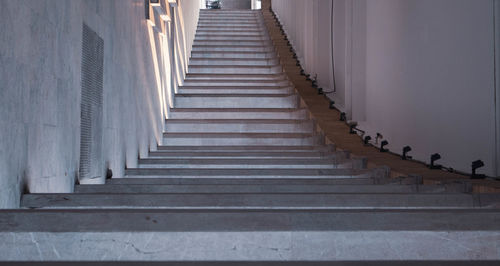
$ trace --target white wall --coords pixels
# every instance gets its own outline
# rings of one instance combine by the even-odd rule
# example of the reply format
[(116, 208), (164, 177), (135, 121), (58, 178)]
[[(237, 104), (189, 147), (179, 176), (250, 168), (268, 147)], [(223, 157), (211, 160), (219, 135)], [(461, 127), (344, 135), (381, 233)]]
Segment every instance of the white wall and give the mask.
[[(325, 40), (324, 36), (329, 36), (329, 28), (333, 28), (334, 37), (333, 48), (337, 93), (331, 96), (338, 104), (339, 108), (347, 112), (349, 118), (360, 122), (360, 127), (373, 136), (378, 131), (389, 141), (391, 151), (400, 152), (403, 146), (409, 145), (413, 147), (412, 155), (419, 160), (428, 161), (431, 153), (439, 152), (443, 158), (440, 163), (469, 173), (472, 160), (481, 159), (487, 165), (481, 170), (488, 175), (498, 176), (495, 141), (495, 113), (493, 0), (379, 0), (375, 1), (359, 0), (322, 0), (304, 1), (272, 0), (273, 8), (278, 15), (301, 58), (305, 70), (313, 76), (318, 73), (319, 85), (328, 91), (333, 88), (330, 59), (332, 51), (330, 40)], [(303, 32), (316, 32), (313, 47), (317, 47), (317, 53), (310, 55), (302, 44), (311, 40)], [(332, 3), (334, 7), (332, 26), (328, 21)], [(306, 22), (308, 17), (314, 19), (313, 28)]]
[[(48, 0), (20, 0), (16, 1), (0, 0), (0, 101), (0, 208), (10, 208), (19, 206), (20, 193), (24, 185), (32, 192), (71, 192), (78, 174), (80, 149), (80, 118), (82, 23), (86, 23), (104, 39), (103, 123), (103, 165), (111, 168), (115, 177), (123, 177), (125, 166), (136, 167), (139, 154), (143, 156), (161, 140), (164, 121), (166, 70), (169, 66), (163, 62), (165, 49), (159, 33), (145, 19), (144, 0), (74, 0), (70, 1)], [(190, 44), (194, 35), (193, 27), (197, 22), (198, 0), (179, 1), (185, 20), (185, 48), (181, 56), (188, 58)], [(101, 177), (95, 180), (82, 180), (82, 182), (103, 183), (105, 168)], [(188, 11), (194, 5), (190, 2), (197, 2), (194, 10)]]

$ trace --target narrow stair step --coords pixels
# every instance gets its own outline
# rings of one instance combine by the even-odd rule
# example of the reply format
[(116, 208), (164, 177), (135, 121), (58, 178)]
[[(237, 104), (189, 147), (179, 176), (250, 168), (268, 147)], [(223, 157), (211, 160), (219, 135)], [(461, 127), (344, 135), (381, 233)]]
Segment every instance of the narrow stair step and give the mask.
[(290, 132), (299, 133), (315, 133), (315, 123), (311, 120), (282, 120), (260, 119), (248, 119), (246, 120), (236, 119), (168, 119), (167, 118), (166, 123), (165, 131), (170, 133), (179, 132), (186, 132), (229, 133), (286, 133)]
[(191, 58), (190, 61), (190, 65), (194, 66), (197, 65), (240, 65), (249, 66), (253, 65), (264, 66), (276, 65), (279, 64), (279, 60), (277, 58), (273, 59), (246, 59), (228, 58), (224, 58), (216, 59), (218, 58), (209, 59)]
[(214, 58), (212, 59), (222, 59), (226, 58), (235, 59), (275, 59), (277, 55), (273, 52), (244, 52), (240, 51), (236, 52), (232, 52), (222, 51), (212, 52), (192, 51), (191, 55), (193, 58), (204, 59)]
[(84, 193), (88, 194), (105, 193), (168, 193), (174, 194), (179, 193), (197, 193), (201, 194), (205, 193), (209, 194), (214, 193), (315, 193), (408, 193), (459, 193), (464, 192), (464, 186), (459, 184), (451, 185), (418, 185), (414, 184), (406, 185), (311, 185), (307, 184), (293, 185), (288, 184), (272, 185), (197, 185), (173, 185), (129, 184), (105, 184), (103, 185), (79, 185), (75, 186), (75, 193)]
[(342, 169), (187, 169), (141, 168), (126, 169), (126, 176), (132, 177), (155, 178), (163, 177), (167, 178), (171, 177), (194, 178), (244, 178), (248, 179), (263, 178), (303, 178), (323, 178), (327, 179), (344, 178), (387, 178), (387, 172), (376, 169), (364, 170)]
[(211, 159), (210, 158), (196, 159), (166, 158), (149, 158), (139, 159), (139, 168), (157, 168), (172, 169), (176, 168), (183, 169), (360, 169), (363, 167), (363, 163), (353, 159), (333, 158), (307, 159), (296, 159), (292, 158), (282, 159), (253, 159), (249, 158), (241, 159), (233, 158), (225, 159), (221, 158)]
[(131, 209), (135, 208), (198, 209), (257, 209), (261, 210), (270, 209), (354, 209), (384, 209), (401, 208), (405, 209), (418, 208), (432, 209), (451, 208), (496, 208), (499, 201), (490, 201), (491, 197), (484, 198), (481, 194), (474, 195), (461, 193), (452, 194), (448, 193), (444, 194), (398, 193), (391, 194), (383, 193), (374, 194), (368, 193), (267, 193), (216, 193), (210, 194), (202, 193), (168, 194), (170, 193), (126, 194), (118, 193), (94, 194), (71, 193), (69, 194), (59, 193), (57, 194), (25, 194), (21, 200), (21, 207), (26, 208), (96, 208), (100, 209), (113, 208), (120, 208)]
[(252, 119), (305, 119), (309, 118), (308, 109), (291, 109), (281, 108), (283, 109), (275, 108), (270, 109), (262, 108), (251, 108), (247, 109), (243, 108), (192, 108), (170, 108), (169, 118), (176, 119)]
[(197, 146), (205, 146), (220, 145), (224, 146), (237, 145), (250, 145), (262, 146), (266, 145), (271, 146), (289, 146), (320, 145), (324, 143), (324, 136), (319, 135), (300, 133), (201, 133), (183, 132), (171, 133), (165, 132), (163, 135), (163, 145), (182, 146), (190, 145)]
[(269, 74), (279, 74), (284, 72), (281, 66), (252, 66), (230, 65), (226, 66), (220, 65), (201, 65), (203, 66), (195, 65), (190, 65), (188, 69), (188, 73), (193, 74), (260, 74), (264, 75)]
[(284, 95), (271, 95), (261, 94), (235, 95), (231, 94), (227, 95), (223, 94), (212, 95), (208, 94), (176, 94), (174, 101), (174, 106), (177, 108), (298, 108), (298, 95), (294, 94)]

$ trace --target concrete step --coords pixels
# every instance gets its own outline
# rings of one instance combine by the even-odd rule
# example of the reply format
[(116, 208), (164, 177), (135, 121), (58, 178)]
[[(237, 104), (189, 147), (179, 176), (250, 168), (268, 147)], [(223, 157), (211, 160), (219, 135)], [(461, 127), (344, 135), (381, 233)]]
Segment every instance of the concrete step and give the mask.
[[(211, 73), (203, 74), (198, 74), (188, 73), (186, 76), (186, 80), (237, 80), (256, 81), (254, 80), (260, 81), (267, 80), (274, 81), (278, 81), (280, 82), (288, 79), (285, 73), (272, 74), (227, 74)], [(250, 87), (248, 86), (239, 86), (242, 87)], [(250, 67), (252, 66), (247, 66)]]
[(226, 59), (224, 58), (231, 59), (276, 59), (276, 54), (273, 52), (240, 52), (242, 51), (234, 52), (228, 52), (224, 51), (216, 52), (210, 52), (192, 51), (191, 56), (193, 57), (191, 58), (208, 59), (212, 58), (215, 59)]
[(252, 15), (253, 16), (261, 16), (260, 10), (245, 10), (225, 9), (200, 9), (200, 16), (207, 15), (211, 15), (218, 16), (218, 17), (226, 15), (243, 16), (247, 15), (248, 16)]
[(275, 65), (279, 64), (279, 59), (276, 58), (272, 59), (236, 59), (232, 58), (210, 59), (190, 58), (190, 66), (199, 65), (238, 65), (251, 66), (249, 65), (266, 66)]
[(229, 22), (234, 21), (238, 23), (249, 23), (256, 22), (265, 23), (265, 20), (261, 19), (263, 18), (259, 16), (248, 16), (244, 17), (234, 16), (231, 17), (227, 16), (213, 16), (209, 18), (203, 15), (203, 16), (199, 18), (198, 23), (205, 22), (221, 21), (225, 21)]
[(246, 120), (234, 119), (172, 119), (167, 119), (165, 130), (167, 132), (194, 132), (221, 133), (286, 133), (290, 132), (299, 133), (311, 133), (315, 132), (315, 123), (311, 120), (282, 120), (260, 119), (250, 119)]
[[(425, 262), (417, 265), (443, 265), (453, 259), (455, 266), (462, 261), (476, 265), (484, 265), (481, 260), (497, 263), (500, 257), (496, 248), (500, 234), (500, 213), (495, 210), (480, 209), (466, 210), (297, 210), (198, 210), (165, 210), (139, 209), (123, 211), (114, 209), (66, 210), (24, 210), (0, 212), (0, 241), (2, 249), (0, 259), (4, 261), (38, 261), (42, 258), (53, 265), (54, 261), (73, 265), (72, 261), (86, 261), (97, 258), (107, 260), (99, 265), (121, 261), (140, 261), (140, 265), (150, 264), (172, 265), (163, 261), (176, 261), (174, 265), (205, 265), (200, 262), (215, 262), (207, 265), (250, 265), (241, 261), (254, 261), (256, 265), (355, 265), (378, 262), (373, 265), (416, 265), (405, 260)], [(177, 261), (187, 261), (192, 264), (185, 264)]]
[(307, 109), (282, 109), (274, 108), (268, 109), (264, 108), (260, 109), (256, 108), (248, 108), (250, 109), (238, 108), (197, 108), (192, 109), (186, 108), (172, 108), (170, 111), (169, 118), (174, 119), (309, 119), (309, 114)]
[[(195, 262), (191, 261), (178, 261), (174, 262), (148, 262), (147, 265), (176, 266), (259, 266), (281, 266), (285, 265), (290, 266), (316, 266), (349, 265), (380, 266), (380, 265), (389, 266), (396, 266), (403, 265), (402, 262), (396, 261), (384, 261), (383, 264), (379, 261), (371, 261), (367, 262), (355, 261), (350, 261), (349, 263), (328, 261), (317, 262), (309, 261), (295, 261), (291, 262), (275, 261), (267, 261), (263, 262), (259, 261), (239, 261), (235, 262), (231, 261), (199, 261)], [(403, 263), (406, 266), (496, 266), (500, 261), (477, 261), (473, 260), (469, 261), (458, 261), (448, 260), (432, 261), (425, 260), (421, 261), (412, 261)], [(80, 266), (124, 266), (143, 266), (144, 262), (114, 262), (80, 262), (71, 262), (71, 265)], [(46, 266), (47, 262), (33, 262), (29, 261), (30, 266)], [(28, 265), (22, 262), (8, 263), (9, 266), (23, 266)], [(54, 261), (51, 265), (57, 264)]]
[(206, 14), (200, 13), (199, 18), (201, 20), (239, 20), (237, 21), (256, 20), (263, 21), (263, 17), (257, 14)]
[(284, 159), (288, 158), (301, 159), (310, 159), (333, 158), (345, 159), (349, 157), (349, 153), (342, 151), (335, 152), (331, 151), (286, 151), (288, 152), (280, 151), (150, 151), (148, 157), (149, 158), (161, 158), (206, 159), (211, 158), (215, 159), (220, 158), (230, 159), (228, 158), (241, 159), (247, 158), (252, 159)]
[(263, 177), (255, 178), (236, 178), (226, 177), (222, 178), (204, 177), (200, 178), (166, 177), (164, 176), (156, 178), (152, 177), (145, 178), (144, 176), (128, 176), (125, 178), (114, 178), (106, 180), (106, 185), (154, 185), (158, 186), (171, 185), (210, 185), (215, 187), (225, 185), (252, 186), (276, 186), (283, 187), (289, 185), (304, 186), (308, 185), (329, 186), (352, 185), (350, 186), (369, 185), (389, 186), (402, 185), (421, 185), (421, 180), (411, 177), (390, 178), (384, 177), (380, 173), (380, 177), (338, 178), (317, 178), (313, 177), (303, 178), (267, 178)]
[(256, 19), (241, 20), (231, 19), (201, 19), (203, 20), (198, 20), (198, 29), (200, 29), (200, 27), (212, 26), (216, 28), (217, 30), (218, 26), (221, 26), (225, 27), (230, 26), (244, 26), (259, 27), (267, 30), (266, 26), (264, 21)]
[(247, 158), (243, 159), (239, 158), (205, 158), (201, 159), (181, 158), (170, 158), (166, 159), (162, 158), (147, 158), (139, 160), (139, 168), (155, 168), (174, 169), (178, 168), (187, 169), (360, 169), (365, 166), (362, 161), (359, 161), (355, 159), (342, 159), (333, 157), (331, 158), (309, 159), (286, 158), (284, 159), (269, 158), (265, 159), (261, 158)]
[(225, 14), (217, 15), (208, 15), (200, 14), (199, 21), (204, 21), (202, 22), (211, 21), (209, 22), (215, 21), (219, 21), (223, 22), (224, 21), (245, 22), (260, 22), (265, 23), (265, 19), (264, 21), (260, 16), (252, 15), (223, 15)]
[(267, 41), (267, 42), (272, 40), (269, 37), (264, 35), (260, 36), (232, 36), (224, 35), (220, 36), (213, 34), (215, 35), (196, 35), (195, 37), (195, 41), (204, 41), (208, 40), (215, 41)]
[(235, 31), (243, 31), (248, 30), (253, 31), (257, 31), (261, 32), (266, 31), (265, 26), (263, 23), (256, 22), (254, 23), (249, 23), (227, 22), (205, 22), (200, 24), (198, 24), (197, 31), (211, 30), (222, 31), (230, 30)]
[[(187, 73), (185, 80), (191, 82), (202, 81), (207, 82), (212, 81), (221, 82), (219, 81), (238, 82), (261, 82), (274, 83), (284, 82), (288, 80), (284, 73), (267, 74), (263, 74), (227, 73)], [(256, 87), (256, 86), (245, 84), (247, 85), (241, 85), (235, 87)], [(245, 66), (248, 67), (254, 67), (252, 66)], [(244, 65), (239, 67), (245, 67)], [(291, 86), (291, 83), (288, 84)]]
[(196, 33), (196, 37), (201, 36), (235, 36), (240, 37), (245, 36), (249, 37), (250, 36), (257, 36), (263, 38), (268, 38), (268, 34), (261, 31), (227, 31), (207, 30), (198, 30)]
[(203, 45), (197, 46), (193, 45), (192, 50), (194, 52), (204, 52), (208, 53), (215, 52), (253, 52), (274, 52), (274, 47), (270, 46), (225, 46), (207, 45)]
[(179, 93), (184, 94), (245, 94), (290, 94), (294, 93), (294, 88), (290, 87), (229, 87), (221, 87), (191, 86), (184, 86), (179, 89)]
[(283, 73), (283, 69), (280, 65), (270, 66), (246, 66), (230, 65), (226, 66), (216, 65), (206, 65), (202, 66), (194, 65), (190, 65), (188, 68), (188, 73), (193, 74), (278, 74)]
[(135, 209), (133, 208), (168, 209), (257, 209), (261, 210), (270, 209), (375, 209), (409, 209), (476, 208), (498, 208), (499, 199), (489, 195), (457, 193), (337, 193), (214, 193), (210, 194), (204, 193), (171, 193), (124, 194), (120, 193), (112, 194), (108, 193), (104, 194), (60, 193), (55, 194), (42, 193), (38, 194), (25, 194), (21, 200), (21, 208), (96, 208), (101, 209), (114, 208)]
[(240, 178), (245, 179), (268, 178), (275, 178), (279, 179), (288, 178), (297, 178), (301, 179), (312, 178), (336, 179), (355, 178), (387, 178), (387, 169), (354, 169), (268, 169), (185, 169), (137, 168), (132, 169), (126, 169), (126, 176), (134, 178), (170, 178), (174, 177), (191, 178)]
[(194, 45), (198, 46), (202, 45), (221, 46), (272, 46), (272, 42), (269, 40), (270, 41), (254, 40), (195, 40), (193, 44)]
[(208, 27), (198, 27), (196, 34), (228, 34), (235, 33), (240, 34), (238, 33), (252, 34), (254, 33), (260, 35), (266, 35), (267, 32), (262, 28), (258, 27), (241, 26), (239, 27), (233, 26), (235, 27), (225, 27), (221, 28), (217, 27), (212, 27), (206, 26)]
[(373, 194), (382, 193), (459, 193), (464, 192), (464, 185), (418, 185), (414, 184), (408, 185), (326, 185), (311, 185), (307, 184), (295, 185), (284, 184), (276, 185), (198, 185), (162, 185), (140, 184), (105, 184), (103, 185), (79, 185), (75, 186), (75, 193), (84, 193), (88, 194), (97, 193), (122, 193), (126, 194), (137, 193), (145, 193), (149, 194), (156, 193), (169, 193), (173, 194), (192, 193), (206, 194), (217, 193), (252, 193), (256, 194), (261, 193), (369, 193)]
[(157, 148), (158, 151), (184, 151), (200, 151), (204, 152), (209, 151), (239, 152), (254, 151), (288, 152), (302, 151), (313, 152), (329, 152), (335, 150), (334, 146), (330, 145), (304, 145), (300, 146), (296, 145), (291, 146), (281, 145), (264, 146), (248, 145), (233, 145), (227, 146), (221, 145), (213, 146), (191, 146), (193, 145), (185, 146), (177, 146), (159, 145)]
[(309, 145), (320, 145), (324, 143), (324, 137), (320, 135), (307, 134), (301, 133), (195, 133), (189, 132), (167, 133), (169, 132), (163, 134), (163, 145), (170, 145), (180, 146), (193, 145), (197, 146), (218, 145), (254, 145), (259, 146), (263, 145), (276, 146), (284, 145), (289, 146), (298, 145), (296, 146)]
[[(269, 87), (276, 87), (291, 86), (290, 81), (286, 80), (255, 80), (249, 79), (245, 80), (243, 79), (239, 80), (217, 79), (212, 79), (208, 78), (206, 79), (190, 79), (184, 81), (183, 86), (210, 86), (214, 87), (225, 86), (231, 86), (235, 87), (240, 86), (249, 86), (256, 87), (254, 86)], [(225, 108), (224, 106), (220, 108)]]
[[(294, 94), (275, 95), (261, 94), (236, 95), (228, 94), (220, 94), (216, 95), (206, 94), (175, 94), (174, 105), (177, 108), (297, 108), (299, 103), (299, 99), (298, 95)], [(218, 85), (219, 82), (214, 83)], [(194, 83), (192, 80), (190, 83)]]

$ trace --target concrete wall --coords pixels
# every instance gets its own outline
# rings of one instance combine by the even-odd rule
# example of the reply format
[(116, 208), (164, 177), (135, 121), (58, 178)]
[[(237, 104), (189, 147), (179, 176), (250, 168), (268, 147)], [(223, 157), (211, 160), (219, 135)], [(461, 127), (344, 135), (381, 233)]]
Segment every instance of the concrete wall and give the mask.
[(252, 7), (252, 0), (221, 0), (222, 5), (222, 9), (251, 9)]
[[(335, 58), (336, 93), (329, 94), (337, 103), (339, 108), (347, 113), (349, 118), (360, 122), (360, 127), (373, 137), (378, 131), (389, 141), (391, 150), (400, 153), (403, 146), (409, 145), (413, 147), (412, 155), (419, 160), (428, 161), (431, 153), (440, 153), (443, 158), (440, 163), (469, 173), (472, 160), (482, 159), (487, 165), (480, 171), (492, 176), (498, 176), (498, 149), (493, 144), (496, 138), (495, 113), (493, 0), (380, 0), (376, 1), (358, 0), (315, 0), (311, 1), (289, 0), (273, 0), (272, 4), (292, 41), (307, 72), (313, 76), (317, 73), (319, 84), (327, 91), (333, 90), (331, 55)], [(318, 48), (315, 54), (307, 53), (306, 43)], [(307, 22), (310, 17), (316, 21), (312, 26)], [(333, 31), (333, 50), (329, 38)], [(306, 32), (315, 32), (314, 37), (307, 36)]]
[[(16, 1), (0, 0), (0, 81), (0, 208), (10, 208), (19, 206), (20, 193), (24, 185), (30, 192), (71, 192), (79, 170), (82, 22), (86, 23), (104, 39), (103, 143), (102, 148), (104, 165), (112, 170), (115, 177), (123, 177), (125, 166), (136, 167), (139, 154), (146, 154), (149, 146), (154, 147), (161, 139), (166, 105), (164, 99), (167, 80), (165, 73), (169, 64), (165, 61), (165, 48), (160, 41), (161, 36), (145, 19), (144, 0), (74, 0), (70, 1), (50, 0), (20, 0)], [(185, 47), (192, 43), (193, 29), (197, 19), (198, 1), (179, 1), (187, 29)], [(85, 183), (104, 183), (104, 167), (101, 176), (94, 180), (80, 180)], [(188, 51), (186, 47), (180, 56), (185, 58)], [(188, 12), (192, 5), (197, 7)]]

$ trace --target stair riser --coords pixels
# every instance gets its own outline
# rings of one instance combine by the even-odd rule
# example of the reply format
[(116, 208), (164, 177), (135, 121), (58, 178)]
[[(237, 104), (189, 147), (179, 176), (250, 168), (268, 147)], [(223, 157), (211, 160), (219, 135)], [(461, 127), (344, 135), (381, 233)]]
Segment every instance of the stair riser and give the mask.
[(193, 44), (197, 46), (202, 45), (212, 45), (229, 46), (233, 45), (234, 46), (270, 46), (273, 44), (269, 41), (259, 41), (233, 41), (229, 40), (221, 41), (207, 41), (195, 40)]
[(245, 187), (250, 185), (255, 186), (272, 186), (274, 185), (282, 187), (288, 185), (304, 186), (308, 185), (327, 186), (331, 186), (348, 185), (352, 186), (369, 185), (375, 185), (379, 186), (388, 185), (392, 186), (403, 185), (417, 185), (414, 178), (412, 183), (409, 178), (404, 179), (384, 178), (315, 178), (309, 177), (304, 179), (296, 178), (285, 179), (267, 178), (262, 178), (262, 177), (253, 179), (249, 178), (232, 178), (228, 177), (219, 179), (213, 178), (183, 178), (176, 177), (168, 178), (164, 176), (160, 176), (156, 178), (152, 176), (147, 177), (134, 175), (130, 175), (125, 178), (113, 178), (106, 181), (106, 184), (119, 185), (153, 185), (161, 187), (167, 185), (209, 185), (217, 187), (221, 185), (236, 185)]
[(237, 66), (229, 67), (196, 67), (190, 66), (188, 72), (188, 73), (193, 74), (278, 74), (283, 73), (282, 67), (241, 67), (243, 66), (235, 67)]
[(216, 179), (220, 178), (239, 179), (268, 179), (272, 178), (315, 179), (321, 178), (328, 179), (363, 178), (387, 178), (387, 172), (378, 170), (363, 170), (341, 169), (294, 169), (290, 170), (286, 169), (204, 169), (161, 169), (154, 168), (150, 169), (126, 169), (126, 176), (132, 177), (151, 178), (159, 177), (164, 178), (205, 178)]
[(305, 146), (240, 146), (242, 145), (236, 146), (212, 146), (198, 147), (190, 145), (188, 146), (175, 146), (159, 145), (157, 148), (158, 151), (181, 152), (208, 152), (206, 151), (215, 152), (330, 152), (335, 150), (334, 145), (327, 145)]
[(248, 12), (240, 10), (241, 11), (231, 10), (218, 11), (216, 10), (202, 10), (204, 9), (200, 10), (200, 18), (206, 18), (210, 17), (221, 18), (231, 17), (240, 18), (256, 18), (263, 19), (263, 17), (261, 13), (257, 12)]
[(245, 21), (253, 21), (255, 20), (260, 21), (264, 21), (264, 20), (261, 15), (253, 14), (248, 15), (244, 14), (215, 14), (217, 15), (200, 14), (199, 19), (199, 20), (210, 21), (216, 21), (220, 20), (222, 21), (226, 20)]
[[(221, 74), (217, 73), (203, 74), (198, 74), (188, 73), (185, 80), (188, 81), (196, 80), (207, 81), (214, 80), (235, 81), (239, 81), (243, 80), (248, 81), (275, 81), (279, 82), (283, 81), (287, 79), (286, 75), (282, 73), (274, 74)], [(236, 88), (256, 88), (251, 86), (239, 86)], [(198, 87), (198, 89), (202, 88), (202, 89), (207, 87)], [(186, 86), (180, 86), (181, 88)]]
[[(183, 85), (186, 86), (257, 86), (266, 87), (287, 86), (291, 85), (289, 81), (263, 81), (253, 80), (243, 81), (221, 80), (186, 80)], [(222, 106), (219, 108), (227, 108)], [(236, 107), (239, 108), (246, 108), (244, 107)], [(260, 108), (258, 107), (250, 107), (253, 108)], [(295, 106), (291, 108), (296, 108)], [(274, 108), (276, 107), (271, 107)]]
[[(244, 163), (238, 164), (234, 163), (230, 164), (225, 164), (221, 163), (215, 164), (206, 163), (208, 164), (196, 163), (181, 163), (159, 164), (141, 163), (138, 168), (149, 169), (157, 168), (160, 169), (353, 169), (359, 165), (350, 160), (336, 162), (336, 160), (332, 160), (332, 162), (328, 164), (323, 163), (323, 164), (314, 162), (312, 163), (302, 163), (298, 162), (295, 164), (274, 164), (270, 163), (262, 164), (252, 163), (249, 158), (246, 159), (250, 161), (248, 163)], [(272, 163), (273, 159), (267, 159)]]
[(207, 53), (220, 52), (273, 52), (274, 50), (275, 49), (271, 46), (263, 47), (230, 47), (210, 46), (211, 47), (203, 46), (193, 46), (192, 52), (203, 52)]
[(209, 31), (203, 30), (205, 31), (197, 31), (196, 33), (196, 37), (201, 36), (223, 36), (227, 35), (232, 36), (254, 36), (264, 38), (268, 38), (267, 34), (265, 34), (259, 31), (252, 31), (254, 32), (246, 31)]
[(201, 35), (203, 36), (196, 35), (195, 40), (196, 41), (247, 41), (259, 41), (268, 42), (272, 40), (267, 37), (268, 36), (259, 36), (261, 37), (253, 36), (213, 36)]
[(79, 185), (75, 187), (75, 193), (417, 193), (421, 192), (428, 193), (456, 193), (461, 192), (461, 188), (457, 187), (451, 187), (430, 185), (426, 186), (408, 185), (394, 185), (390, 186), (376, 185), (164, 185), (160, 186), (156, 185), (119, 185), (108, 184), (104, 185)]
[(213, 35), (196, 35), (194, 40), (197, 41), (248, 41), (257, 42), (255, 41), (264, 42), (270, 42), (272, 41), (269, 37), (265, 35), (259, 36), (235, 36), (225, 35), (221, 36)]
[(183, 94), (290, 94), (294, 92), (295, 91), (291, 88), (287, 88), (283, 89), (180, 89), (179, 92)]
[(230, 65), (245, 65), (266, 66), (275, 65), (279, 64), (279, 59), (262, 60), (240, 59), (227, 60), (207, 59), (200, 59), (192, 58), (190, 61), (190, 65), (223, 65), (221, 66)]
[(197, 30), (201, 31), (208, 30), (226, 31), (229, 30), (235, 31), (242, 30), (259, 31), (260, 32), (265, 31), (265, 26), (264, 24), (255, 22), (256, 23), (252, 23), (224, 22), (214, 22), (206, 23), (208, 22), (204, 22), (198, 24)]
[(203, 21), (199, 21), (197, 28), (197, 30), (226, 30), (234, 28), (245, 28), (253, 30), (258, 29), (262, 31), (267, 31), (265, 24), (261, 21), (253, 20), (255, 21), (244, 21), (226, 20), (228, 21), (222, 20), (205, 20)]
[(254, 164), (229, 164), (231, 165), (219, 164), (217, 165), (211, 164), (156, 164), (142, 164), (138, 167), (143, 168), (149, 169), (153, 168), (166, 169), (236, 169), (234, 168), (241, 169), (348, 169), (347, 165), (333, 165), (311, 164), (306, 165), (304, 164), (289, 165), (269, 164), (262, 165)]
[(319, 137), (297, 138), (260, 138), (256, 137), (252, 138), (248, 137), (249, 138), (214, 138), (193, 138), (171, 137), (165, 137), (163, 141), (163, 145), (175, 145), (179, 146), (190, 145), (202, 146), (209, 145), (291, 145), (289, 146), (298, 145), (318, 145), (322, 143), (321, 139)]
[(322, 194), (318, 193), (306, 194), (290, 194), (280, 193), (264, 194), (260, 193), (256, 194), (207, 194), (202, 194), (43, 194), (39, 195), (35, 194), (26, 195), (22, 198), (21, 206), (27, 208), (124, 208), (129, 209), (146, 207), (151, 209), (172, 208), (221, 209), (229, 208), (234, 209), (244, 209), (248, 208), (263, 209), (274, 209), (278, 208), (297, 209), (338, 209), (367, 208), (372, 209), (381, 208), (385, 209), (396, 208), (443, 208), (447, 207), (460, 208), (484, 208), (489, 206), (475, 201), (473, 196), (468, 194), (364, 194), (360, 193), (350, 194)]
[(348, 157), (348, 153), (344, 152), (313, 152), (315, 151), (307, 152), (281, 152), (277, 151), (275, 152), (267, 151), (255, 152), (251, 151), (229, 152), (223, 152), (203, 151), (199, 152), (173, 151), (151, 151), (147, 157), (155, 159), (160, 158), (187, 158), (185, 159), (194, 158), (210, 158), (245, 159), (249, 158), (262, 159), (276, 159), (280, 158), (285, 159), (307, 159), (334, 158), (343, 159)]
[(298, 96), (292, 95), (293, 96), (281, 97), (253, 97), (249, 96), (229, 97), (205, 97), (201, 96), (183, 97), (179, 96), (175, 98), (175, 107), (178, 108), (298, 108)]
[(214, 52), (210, 53), (206, 52), (199, 52), (193, 51), (192, 54), (192, 58), (205, 59), (218, 59), (222, 58), (239, 59), (276, 59), (276, 55), (272, 52), (266, 53), (249, 53), (227, 52)]
[(313, 121), (307, 121), (298, 123), (294, 122), (290, 123), (243, 123), (245, 122), (237, 123), (219, 123), (215, 122), (209, 123), (205, 123), (197, 121), (191, 123), (187, 122), (178, 123), (176, 122), (169, 122), (167, 119), (166, 128), (166, 132), (196, 132), (227, 133), (287, 133), (291, 132), (300, 133), (313, 133), (315, 129)]
[(177, 119), (305, 119), (309, 117), (309, 116), (306, 110), (300, 110), (302, 111), (288, 112), (235, 112), (231, 113), (225, 112), (184, 112), (178, 111), (170, 113), (170, 118)]

